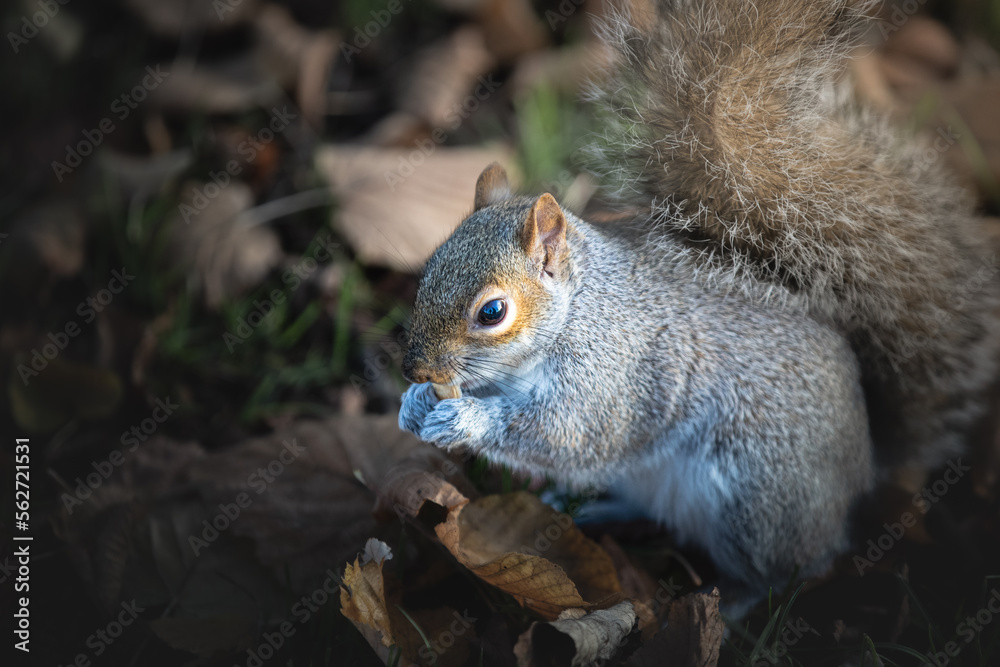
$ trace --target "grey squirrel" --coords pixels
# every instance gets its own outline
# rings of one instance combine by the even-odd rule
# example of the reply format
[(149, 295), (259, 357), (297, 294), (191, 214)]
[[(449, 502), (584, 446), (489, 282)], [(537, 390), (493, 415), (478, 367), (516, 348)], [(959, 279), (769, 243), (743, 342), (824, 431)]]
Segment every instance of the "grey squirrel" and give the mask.
[(611, 18), (603, 35), (616, 57), (612, 73), (594, 91), (605, 131), (593, 149), (596, 169), (623, 202), (643, 212), (628, 223), (593, 225), (562, 209), (550, 194), (532, 197), (512, 195), (503, 168), (491, 164), (478, 179), (473, 212), (429, 259), (418, 290), (402, 372), (411, 382), (399, 414), (400, 426), (443, 448), (464, 448), (521, 471), (543, 473), (570, 485), (607, 487), (669, 527), (678, 539), (706, 549), (727, 583), (722, 596), (742, 609), (795, 572), (804, 577), (821, 574), (848, 545), (851, 511), (879, 480), (906, 479), (961, 452), (965, 436), (985, 411), (987, 389), (997, 375), (998, 289), (983, 235), (963, 194), (940, 173), (922, 168), (922, 147), (852, 101), (841, 75), (848, 51), (864, 24), (867, 5), (844, 0), (656, 0)]

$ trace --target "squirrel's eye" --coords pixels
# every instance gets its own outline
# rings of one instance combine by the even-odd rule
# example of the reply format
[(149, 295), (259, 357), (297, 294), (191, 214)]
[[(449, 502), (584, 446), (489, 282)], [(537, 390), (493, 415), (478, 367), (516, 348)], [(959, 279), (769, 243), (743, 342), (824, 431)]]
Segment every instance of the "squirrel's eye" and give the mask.
[(477, 318), (480, 324), (489, 326), (498, 324), (502, 321), (506, 313), (506, 304), (504, 300), (500, 299), (496, 299), (486, 303), (479, 311)]

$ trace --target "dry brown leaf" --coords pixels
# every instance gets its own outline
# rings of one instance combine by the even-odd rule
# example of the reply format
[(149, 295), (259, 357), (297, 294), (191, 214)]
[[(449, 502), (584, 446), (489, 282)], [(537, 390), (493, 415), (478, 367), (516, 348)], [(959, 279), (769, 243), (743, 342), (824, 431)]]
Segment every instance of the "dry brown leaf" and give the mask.
[(409, 112), (401, 111), (394, 111), (375, 124), (371, 131), (364, 137), (362, 144), (383, 148), (410, 148), (421, 145), (419, 142), (431, 139), (431, 129), (425, 121)]
[[(252, 21), (254, 40), (252, 46), (226, 59), (210, 63), (182, 63), (174, 66), (167, 79), (150, 93), (152, 104), (159, 108), (183, 111), (199, 110), (214, 113), (235, 113), (278, 103), (287, 104), (284, 90), (294, 90), (297, 104), (296, 113), (301, 112), (313, 127), (318, 126), (326, 109), (326, 83), (335, 60), (339, 41), (334, 31), (310, 31), (298, 24), (284, 7), (268, 4), (259, 9), (244, 1), (239, 9), (251, 9), (233, 18), (228, 12), (224, 21), (216, 19), (215, 23), (230, 25), (244, 19)], [(208, 3), (205, 7), (222, 3)]]
[(718, 662), (725, 626), (718, 608), (720, 597), (718, 589), (714, 589), (710, 594), (694, 593), (683, 597), (670, 604), (666, 628), (650, 641), (641, 646), (625, 663), (630, 667), (662, 667), (664, 656), (671, 656), (671, 667), (714, 667)]
[(898, 30), (891, 33), (885, 45), (885, 51), (911, 61), (927, 71), (930, 77), (942, 79), (951, 76), (958, 68), (960, 60), (960, 47), (956, 39), (942, 23), (925, 16), (918, 15), (910, 17)]
[(388, 546), (373, 538), (366, 546), (364, 558), (347, 565), (341, 585), (341, 613), (351, 621), (383, 662), (390, 664), (391, 647), (395, 647), (402, 659), (399, 664), (426, 664), (429, 652), (433, 654), (433, 663), (447, 667), (465, 665), (468, 657), (467, 640), (475, 638), (474, 619), (446, 607), (403, 612), (397, 590), (395, 595), (388, 591), (383, 573), (383, 561), (392, 557)]
[[(246, 440), (219, 452), (207, 453), (196, 443), (179, 443), (160, 436), (151, 437), (125, 456), (94, 494), (65, 508), (57, 533), (70, 544), (70, 552), (102, 601), (111, 610), (122, 600), (136, 598), (140, 605), (172, 605), (170, 615), (150, 628), (172, 646), (204, 655), (250, 646), (259, 619), (274, 623), (288, 615), (287, 593), (299, 594), (315, 589), (317, 579), (330, 578), (330, 564), (352, 558), (379, 528), (370, 516), (375, 497), (356, 477), (381, 477), (397, 457), (414, 472), (420, 464), (440, 463), (444, 455), (397, 428), (395, 415), (295, 421), (267, 436)], [(460, 625), (462, 641), (439, 657), (442, 665), (462, 665), (468, 654), (465, 640), (475, 637), (474, 628), (446, 607), (402, 613), (399, 594), (391, 593), (381, 608), (389, 625), (373, 609), (371, 599), (385, 599), (381, 581), (368, 572), (360, 581), (347, 577), (357, 609), (371, 622), (358, 628), (382, 646), (383, 629), (393, 628), (389, 635), (410, 662), (416, 662), (423, 643), (416, 626), (435, 638)], [(388, 556), (369, 543), (364, 550), (370, 560), (381, 560)], [(369, 566), (356, 564), (358, 572)]]
[(616, 570), (624, 594), (631, 598), (638, 600), (647, 600), (654, 599), (659, 588), (654, 578), (644, 569), (634, 563), (625, 552), (614, 540), (611, 536), (604, 534), (601, 539), (601, 546), (611, 559)]
[(563, 618), (547, 623), (533, 623), (529, 630), (521, 635), (514, 649), (519, 667), (536, 667), (544, 665), (570, 665), (574, 667), (589, 665), (612, 658), (626, 642), (637, 620), (633, 604), (629, 601), (623, 601), (612, 607), (591, 612), (578, 618)]
[(282, 86), (295, 88), (297, 105), (311, 126), (318, 127), (322, 120), (326, 105), (325, 100), (327, 79), (335, 61), (339, 39), (334, 31), (312, 32), (298, 24), (287, 9), (277, 5), (267, 4), (260, 11), (254, 21), (257, 44), (256, 52), (262, 68), (272, 75)]
[(373, 635), (372, 630), (376, 631), (378, 643), (385, 649), (385, 656), (378, 646), (372, 645), (381, 658), (387, 662), (389, 648), (396, 643), (392, 633), (391, 624), (387, 608), (382, 571), (384, 560), (374, 560), (361, 565), (357, 559), (347, 566), (343, 575), (340, 598), (342, 614), (349, 619), (370, 642)]
[(566, 609), (577, 608), (586, 610), (607, 607), (621, 601), (623, 597), (613, 563), (607, 553), (581, 533), (568, 515), (559, 513), (528, 492), (489, 496), (472, 501), (439, 471), (428, 471), (426, 460), (416, 456), (390, 469), (376, 486), (382, 508), (390, 508), (399, 515), (418, 517), (428, 501), (446, 509), (446, 516), (434, 528), (437, 537), (460, 563), (486, 582), (508, 593), (522, 604), (549, 619), (555, 619)]
[(540, 87), (577, 95), (587, 82), (592, 80), (611, 65), (611, 53), (604, 43), (596, 39), (589, 39), (581, 43), (557, 49), (545, 50), (527, 55), (519, 59), (509, 82), (513, 96), (518, 97)]
[(994, 51), (973, 40), (961, 47), (943, 25), (929, 18), (914, 15), (898, 29), (891, 32), (881, 50), (859, 49), (850, 63), (856, 95), (885, 114), (904, 120), (919, 119), (927, 139), (926, 149), (921, 158), (921, 168), (947, 171), (948, 165), (957, 172), (962, 183), (982, 199), (1000, 202), (1000, 134), (994, 112), (1000, 102), (1000, 71), (995, 64), (1000, 59)]
[[(124, 453), (124, 459), (94, 496), (74, 505), (59, 529), (65, 540), (84, 544), (99, 515), (118, 505), (125, 509), (162, 501), (169, 508), (175, 496), (196, 497), (208, 514), (197, 517), (195, 536), (201, 537), (205, 529), (198, 522), (222, 515), (223, 507), (240, 514), (225, 530), (226, 535), (248, 538), (256, 559), (276, 572), (290, 571), (294, 578), (288, 583), (295, 590), (308, 590), (316, 584), (311, 578), (325, 574), (331, 563), (343, 562), (359, 551), (366, 539), (379, 530), (371, 514), (376, 496), (359, 482), (354, 472), (365, 469), (372, 475), (382, 473), (373, 462), (381, 458), (383, 464), (397, 456), (415, 466), (421, 451), (440, 456), (432, 447), (397, 429), (395, 415), (296, 421), (270, 435), (247, 440), (219, 452), (207, 453), (197, 443), (179, 443), (158, 435), (150, 438), (134, 451)], [(372, 460), (351, 461), (353, 455), (363, 449)], [(96, 565), (101, 558), (87, 556)], [(202, 550), (215, 549), (215, 543)]]
[(174, 259), (189, 272), (192, 281), (203, 293), (207, 306), (218, 308), (225, 300), (241, 295), (261, 282), (270, 270), (280, 262), (283, 256), (278, 238), (271, 229), (261, 225), (249, 224), (239, 217), (253, 205), (253, 192), (244, 182), (234, 180), (221, 189), (214, 183), (189, 183), (180, 195), (181, 204), (177, 214), (168, 221), (169, 236)]
[[(458, 485), (463, 492), (472, 492), (472, 488), (460, 474), (460, 468), (449, 460), (441, 450), (420, 440), (415, 436), (398, 428), (398, 416), (394, 413), (380, 416), (362, 415), (354, 417), (342, 416), (330, 421), (337, 447), (343, 450), (350, 464), (352, 473), (357, 473), (366, 485), (378, 492), (386, 486), (385, 477), (391, 470), (395, 476), (406, 470), (422, 470), (432, 473), (442, 472), (451, 483)], [(329, 456), (326, 449), (318, 449), (317, 454), (326, 465), (334, 465), (335, 456)]]
[(376, 509), (379, 514), (386, 515), (390, 513), (400, 517), (418, 517), (426, 502), (434, 503), (449, 512), (457, 511), (469, 502), (469, 498), (452, 483), (447, 481), (443, 473), (432, 473), (427, 470), (424, 462), (417, 461), (412, 463), (405, 463), (395, 467), (388, 472), (379, 485), (379, 504)]
[(485, 0), (480, 7), (478, 19), (485, 35), (488, 48), (502, 62), (510, 62), (523, 55), (543, 48), (550, 43), (550, 33), (543, 25), (528, 0)]
[(338, 205), (333, 215), (333, 223), (366, 265), (382, 266), (409, 272), (417, 272), (436, 247), (445, 240), (471, 210), (476, 181), (480, 172), (493, 161), (499, 161), (512, 171), (513, 166), (509, 151), (502, 149), (464, 148), (446, 148), (431, 142), (426, 147), (409, 150), (328, 146), (317, 150), (316, 165), (337, 194)]
[[(465, 26), (456, 30), (444, 39), (421, 52), (416, 61), (410, 74), (406, 77), (398, 95), (400, 109), (421, 119), (431, 127), (451, 132), (463, 119), (463, 104), (477, 89), (477, 80), (491, 70), (495, 62), (485, 47), (482, 33), (474, 26)], [(493, 94), (487, 87), (480, 87), (479, 94), (484, 95)], [(477, 108), (481, 103), (480, 99), (471, 97)]]
[(660, 588), (656, 581), (646, 570), (635, 564), (610, 535), (604, 534), (601, 539), (601, 547), (611, 558), (622, 587), (623, 594), (632, 601), (638, 620), (638, 627), (643, 633), (643, 639), (648, 640), (653, 636), (658, 628), (658, 622), (654, 608)]
[[(550, 43), (550, 34), (528, 0), (436, 0), (436, 3), (451, 11), (463, 13), (475, 18), (484, 33), (490, 51), (506, 64), (526, 54), (543, 48)], [(573, 11), (580, 9), (577, 3), (572, 5)]]
[(194, 65), (185, 68), (175, 67), (165, 81), (150, 92), (150, 104), (156, 108), (185, 113), (196, 111), (217, 114), (226, 114), (243, 112), (261, 107), (269, 109), (274, 105), (287, 100), (283, 90), (267, 71), (261, 68), (258, 57), (252, 51), (216, 64), (206, 65)]
[(209, 456), (190, 471), (189, 478), (206, 500), (212, 504), (229, 503), (240, 493), (245, 493), (252, 501), (232, 527), (233, 534), (251, 538), (257, 555), (264, 564), (281, 568), (288, 564), (292, 574), (306, 573), (293, 584), (306, 584), (309, 573), (322, 572), (333, 562), (343, 562), (359, 549), (366, 539), (379, 531), (371, 512), (376, 498), (357, 478), (356, 472), (370, 466), (366, 460), (353, 461), (354, 454), (364, 447), (364, 455), (388, 460), (395, 456), (405, 456), (406, 448), (433, 449), (410, 434), (399, 431), (393, 415), (382, 417), (363, 415), (355, 417), (335, 417), (325, 420), (299, 420), (266, 436), (244, 441), (237, 446)]
[(568, 515), (559, 513), (528, 492), (518, 492), (510, 494), (487, 496), (451, 511), (446, 520), (435, 529), (442, 542), (461, 563), (482, 579), (511, 595), (523, 605), (550, 619), (555, 619), (564, 610), (570, 608), (590, 609), (609, 606), (622, 600), (621, 588), (610, 557), (596, 544), (582, 534)]
[[(965, 178), (977, 186), (981, 197), (1000, 203), (1000, 125), (997, 121), (997, 110), (1000, 106), (1000, 71), (995, 71), (984, 77), (967, 77), (945, 87), (942, 91), (946, 111), (940, 117), (932, 120), (931, 132), (938, 128), (947, 128), (933, 138), (938, 139), (941, 134), (954, 137), (944, 153), (949, 163)], [(955, 124), (954, 113), (961, 119)]]

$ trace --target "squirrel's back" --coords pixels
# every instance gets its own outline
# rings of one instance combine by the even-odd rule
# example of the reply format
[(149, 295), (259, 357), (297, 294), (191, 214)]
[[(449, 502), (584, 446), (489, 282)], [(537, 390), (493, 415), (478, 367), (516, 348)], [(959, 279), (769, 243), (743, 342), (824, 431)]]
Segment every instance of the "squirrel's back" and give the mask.
[(612, 74), (594, 93), (607, 113), (594, 167), (624, 201), (648, 210), (650, 223), (663, 231), (664, 245), (716, 284), (730, 285), (758, 299), (778, 297), (836, 325), (849, 340), (865, 371), (873, 434), (883, 463), (932, 465), (957, 452), (963, 437), (983, 411), (986, 389), (995, 379), (997, 348), (997, 268), (966, 197), (943, 173), (927, 168), (921, 143), (894, 132), (885, 122), (854, 104), (840, 80), (849, 51), (864, 24), (868, 4), (841, 0), (650, 0), (639, 9), (613, 17), (606, 26), (606, 39), (618, 58)]

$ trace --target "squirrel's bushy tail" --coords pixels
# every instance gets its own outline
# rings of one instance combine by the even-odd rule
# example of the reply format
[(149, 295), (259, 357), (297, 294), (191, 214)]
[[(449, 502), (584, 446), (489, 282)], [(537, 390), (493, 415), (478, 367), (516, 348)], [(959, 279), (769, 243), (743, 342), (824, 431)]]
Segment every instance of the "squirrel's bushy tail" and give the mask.
[(852, 341), (866, 376), (873, 431), (884, 461), (935, 463), (956, 452), (963, 432), (981, 412), (985, 391), (995, 376), (997, 268), (964, 195), (928, 160), (925, 145), (901, 138), (884, 123), (855, 105), (838, 80), (869, 3), (840, 0), (649, 0), (608, 20), (605, 37), (617, 58), (610, 77), (596, 87), (595, 98), (607, 112), (594, 167), (625, 201), (649, 210), (653, 225), (681, 241), (679, 261), (692, 261), (716, 283), (727, 283), (761, 299), (778, 293), (839, 327)]

